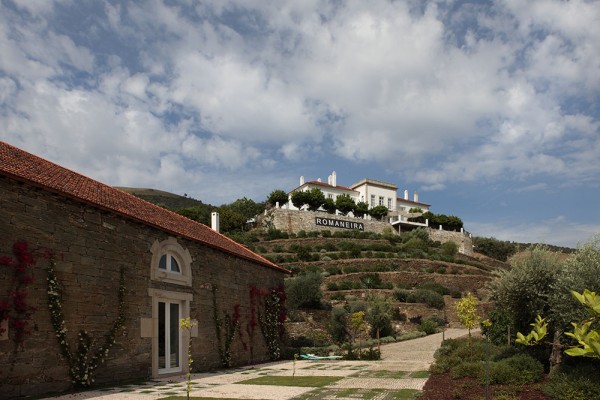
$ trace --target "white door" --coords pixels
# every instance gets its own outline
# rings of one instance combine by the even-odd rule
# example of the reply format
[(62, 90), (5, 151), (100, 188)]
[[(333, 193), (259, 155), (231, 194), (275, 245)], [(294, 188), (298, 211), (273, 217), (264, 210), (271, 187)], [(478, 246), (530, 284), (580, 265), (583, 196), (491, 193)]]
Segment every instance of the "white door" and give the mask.
[(159, 374), (177, 372), (182, 371), (181, 362), (182, 347), (181, 332), (179, 326), (179, 321), (181, 317), (181, 303), (172, 301), (159, 301), (158, 304), (158, 369)]

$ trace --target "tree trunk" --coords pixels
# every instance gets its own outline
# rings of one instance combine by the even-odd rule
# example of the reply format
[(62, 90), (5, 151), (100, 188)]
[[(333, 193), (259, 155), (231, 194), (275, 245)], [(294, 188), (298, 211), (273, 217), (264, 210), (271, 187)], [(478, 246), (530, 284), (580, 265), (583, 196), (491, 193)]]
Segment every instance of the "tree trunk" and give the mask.
[(562, 358), (562, 346), (560, 342), (560, 337), (562, 333), (560, 330), (555, 330), (552, 346), (552, 349), (549, 361), (550, 367), (550, 374), (561, 364)]

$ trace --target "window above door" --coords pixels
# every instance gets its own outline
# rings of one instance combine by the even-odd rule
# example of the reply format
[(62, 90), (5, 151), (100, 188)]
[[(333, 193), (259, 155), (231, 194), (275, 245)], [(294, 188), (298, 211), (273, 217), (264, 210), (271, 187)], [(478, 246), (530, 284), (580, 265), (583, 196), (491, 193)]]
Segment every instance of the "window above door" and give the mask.
[(151, 248), (152, 257), (151, 264), (151, 279), (158, 281), (172, 283), (187, 286), (191, 286), (192, 279), (191, 272), (191, 256), (188, 250), (183, 248), (174, 237), (169, 237), (167, 240), (154, 242)]

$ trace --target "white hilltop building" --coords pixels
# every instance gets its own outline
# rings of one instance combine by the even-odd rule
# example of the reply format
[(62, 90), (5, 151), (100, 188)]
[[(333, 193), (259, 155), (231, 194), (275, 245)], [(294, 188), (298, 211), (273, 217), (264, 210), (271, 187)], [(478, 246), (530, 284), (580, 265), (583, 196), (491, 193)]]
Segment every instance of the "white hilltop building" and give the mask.
[[(276, 204), (274, 208), (267, 209), (258, 219), (263, 227), (267, 229), (276, 229), (289, 234), (298, 234), (302, 232), (319, 232), (327, 230), (336, 232), (342, 230), (356, 230), (384, 234), (391, 231), (399, 235), (417, 228), (425, 228), (431, 240), (442, 242), (453, 241), (459, 245), (459, 252), (469, 256), (473, 255), (472, 236), (461, 227), (460, 232), (444, 230), (441, 225), (436, 229), (430, 228), (428, 219), (423, 223), (408, 220), (420, 216), (425, 212), (430, 211), (431, 205), (419, 201), (418, 193), (414, 192), (413, 198), (409, 199), (409, 191), (404, 189), (402, 198), (397, 195), (398, 187), (394, 184), (366, 178), (349, 186), (338, 185), (336, 171), (329, 176), (326, 183), (320, 179), (309, 181), (300, 176), (300, 185), (288, 193), (288, 201), (285, 205)], [(379, 206), (385, 206), (388, 211), (387, 217), (382, 221), (373, 219), (367, 215), (363, 218), (357, 217), (352, 214), (342, 215), (338, 212), (329, 215), (323, 208), (314, 212), (296, 208), (290, 199), (294, 193), (300, 191), (309, 191), (316, 187), (322, 191), (325, 197), (335, 201), (338, 196), (345, 194), (350, 196), (356, 203), (363, 202), (368, 205), (369, 209)], [(421, 212), (414, 212), (417, 208)]]
[[(428, 226), (428, 221), (424, 223), (413, 222), (408, 220), (410, 218), (420, 216), (422, 213), (409, 213), (411, 209), (418, 208), (423, 212), (429, 211), (431, 205), (419, 201), (418, 193), (414, 191), (413, 200), (409, 199), (409, 190), (404, 190), (403, 197), (398, 197), (397, 191), (399, 187), (394, 184), (366, 178), (349, 186), (338, 185), (336, 172), (334, 171), (328, 178), (327, 183), (323, 182), (319, 179), (310, 181), (305, 181), (304, 175), (300, 177), (300, 185), (288, 193), (288, 202), (284, 207), (290, 210), (299, 210), (291, 203), (291, 197), (294, 192), (301, 191), (309, 191), (314, 188), (320, 189), (324, 194), (326, 198), (330, 198), (335, 201), (339, 195), (346, 194), (350, 196), (356, 203), (363, 202), (367, 203), (370, 209), (377, 206), (385, 206), (388, 210), (387, 222), (391, 224), (397, 231), (409, 230), (417, 227)], [(348, 216), (352, 217), (352, 213)]]

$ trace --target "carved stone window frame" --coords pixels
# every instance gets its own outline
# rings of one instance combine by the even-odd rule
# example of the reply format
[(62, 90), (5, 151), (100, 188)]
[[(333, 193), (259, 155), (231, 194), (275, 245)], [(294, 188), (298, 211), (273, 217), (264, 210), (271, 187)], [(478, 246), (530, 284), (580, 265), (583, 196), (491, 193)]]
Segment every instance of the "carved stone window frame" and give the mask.
[[(183, 248), (177, 241), (176, 237), (171, 237), (160, 242), (156, 239), (151, 248), (152, 257), (151, 262), (151, 270), (150, 272), (151, 280), (187, 286), (192, 286), (191, 264), (192, 260), (189, 250)], [(179, 264), (181, 272), (174, 272), (167, 270), (159, 269), (160, 258), (165, 254), (173, 256)]]

